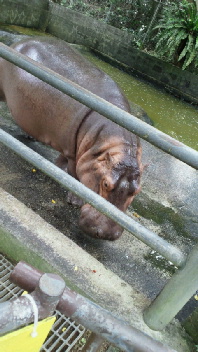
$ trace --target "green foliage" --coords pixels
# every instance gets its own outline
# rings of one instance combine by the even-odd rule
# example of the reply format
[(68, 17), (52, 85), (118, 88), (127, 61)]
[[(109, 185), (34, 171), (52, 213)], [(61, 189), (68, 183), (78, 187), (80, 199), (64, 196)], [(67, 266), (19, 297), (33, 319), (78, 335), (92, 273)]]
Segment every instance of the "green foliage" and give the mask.
[(159, 30), (155, 38), (157, 42), (155, 50), (158, 56), (166, 59), (171, 62), (172, 62), (185, 69), (192, 63), (196, 68), (198, 65), (198, 14), (195, 2), (193, 3), (183, 0), (180, 4), (174, 3), (170, 4), (169, 7), (165, 7), (159, 24), (154, 28)]
[(51, 0), (69, 8), (83, 13), (89, 16), (92, 16), (97, 19), (105, 22), (113, 26), (129, 32), (133, 35), (132, 45), (141, 49), (143, 45), (143, 39), (149, 25), (154, 11), (156, 7), (156, 1), (154, 0), (111, 0)]
[(54, 1), (78, 11), (91, 15), (98, 19), (102, 20), (113, 26), (127, 30), (132, 31), (132, 32), (144, 28), (148, 25), (156, 4), (155, 0), (124, 0), (126, 1), (120, 0), (52, 0)]

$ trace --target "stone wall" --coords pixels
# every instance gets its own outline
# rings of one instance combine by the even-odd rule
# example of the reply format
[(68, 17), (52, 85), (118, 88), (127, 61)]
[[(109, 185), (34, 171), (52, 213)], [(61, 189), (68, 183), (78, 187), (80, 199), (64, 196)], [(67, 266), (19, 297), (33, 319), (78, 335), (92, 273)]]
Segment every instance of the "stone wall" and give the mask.
[(190, 102), (198, 103), (198, 76), (187, 71), (183, 71), (178, 68), (139, 50), (132, 47), (133, 38), (132, 34), (122, 31), (103, 22), (74, 11), (46, 0), (32, 0), (30, 4), (25, 0), (0, 0), (0, 22), (42, 29), (66, 41), (87, 46), (101, 53), (107, 59), (123, 65), (130, 72), (138, 75), (151, 82), (155, 83), (176, 95)]
[(7, 24), (12, 24), (27, 27), (31, 27), (35, 28), (44, 29), (44, 25), (48, 16), (49, 2), (48, 0), (32, 0), (29, 2), (26, 0), (0, 0), (0, 23)]
[(89, 47), (101, 53), (105, 56), (126, 65), (129, 71), (139, 75), (147, 80), (157, 84), (176, 95), (185, 99), (191, 102), (198, 103), (198, 92), (197, 88), (198, 84), (198, 76), (186, 71), (184, 71), (159, 59), (132, 47), (133, 36), (129, 33), (128, 33), (87, 16), (51, 3), (50, 6), (50, 11), (49, 22), (47, 27), (47, 31), (56, 36), (71, 43), (81, 44)]

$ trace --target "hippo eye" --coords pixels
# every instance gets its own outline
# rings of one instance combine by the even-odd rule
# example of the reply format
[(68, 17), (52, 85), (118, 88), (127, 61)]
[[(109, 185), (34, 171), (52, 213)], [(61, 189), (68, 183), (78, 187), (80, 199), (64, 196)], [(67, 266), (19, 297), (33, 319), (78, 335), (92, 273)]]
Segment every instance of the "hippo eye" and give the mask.
[(109, 185), (107, 181), (106, 180), (103, 182), (103, 186), (107, 189), (109, 188)]

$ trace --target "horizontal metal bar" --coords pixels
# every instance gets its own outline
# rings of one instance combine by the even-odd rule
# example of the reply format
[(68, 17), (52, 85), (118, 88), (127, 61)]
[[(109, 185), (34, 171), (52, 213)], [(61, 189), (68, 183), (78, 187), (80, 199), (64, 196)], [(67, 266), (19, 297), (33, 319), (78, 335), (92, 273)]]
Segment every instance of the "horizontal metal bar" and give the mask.
[[(107, 340), (126, 352), (157, 352), (177, 352), (172, 349), (155, 340), (148, 335), (133, 327), (126, 322), (118, 318), (108, 311), (79, 294), (66, 287), (58, 304), (57, 309), (63, 314), (70, 317), (83, 326), (98, 335)], [(10, 280), (27, 291), (31, 286), (33, 290), (37, 284), (42, 273), (28, 264), (20, 261), (15, 267), (11, 274)], [(33, 276), (34, 283), (32, 280)]]
[(162, 330), (175, 316), (189, 300), (198, 289), (198, 245), (196, 245), (191, 252), (188, 257), (186, 264), (183, 268), (178, 270), (172, 277), (157, 297), (149, 307), (144, 313), (144, 319), (146, 323), (151, 329), (156, 330)]
[(106, 200), (94, 192), (53, 164), (4, 131), (0, 129), (0, 142), (1, 142), (16, 153), (31, 163), (65, 187), (94, 207), (101, 212), (119, 224), (125, 229), (130, 232), (143, 242), (159, 253), (178, 267), (184, 265), (185, 261), (185, 256), (181, 251), (154, 233), (135, 221)]
[(49, 84), (101, 114), (144, 139), (161, 149), (177, 158), (198, 170), (198, 152), (171, 137), (149, 125), (128, 113), (99, 97), (85, 89), (61, 76), (53, 71), (10, 48), (3, 44), (0, 44), (0, 56), (20, 67)]

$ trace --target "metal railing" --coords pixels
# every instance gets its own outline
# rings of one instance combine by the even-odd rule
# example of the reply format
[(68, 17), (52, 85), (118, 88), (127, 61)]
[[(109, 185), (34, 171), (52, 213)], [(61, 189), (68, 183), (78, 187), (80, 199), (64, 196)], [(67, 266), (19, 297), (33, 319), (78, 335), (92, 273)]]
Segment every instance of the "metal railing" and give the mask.
[[(181, 289), (178, 297), (171, 296), (171, 291), (172, 284), (164, 286), (165, 288), (154, 302), (145, 313), (145, 322), (153, 329), (159, 330), (169, 322), (189, 299), (197, 289), (196, 285), (195, 276), (198, 281), (198, 246), (194, 247), (194, 252), (189, 257), (186, 265), (186, 257), (180, 250), (141, 225), (119, 210), (114, 206), (70, 176), (5, 132), (0, 130), (0, 141), (24, 158), (46, 173), (62, 185), (93, 206), (98, 210), (116, 222), (146, 244), (165, 257), (178, 267), (184, 267), (173, 276), (170, 282), (176, 282), (176, 276), (178, 281), (185, 285), (185, 296)], [(115, 106), (40, 64), (21, 54), (3, 44), (0, 44), (0, 56), (20, 67), (66, 94), (84, 104), (137, 135), (196, 169), (198, 169), (198, 152), (170, 137)], [(188, 285), (185, 284), (185, 270), (194, 274), (192, 285), (189, 281), (192, 276), (188, 274), (188, 281)], [(167, 316), (164, 315), (164, 309), (171, 306), (171, 315), (169, 307)], [(178, 302), (181, 295), (183, 298)], [(177, 304), (174, 303), (177, 299)]]
[(182, 143), (133, 116), (117, 107), (87, 90), (74, 83), (41, 64), (38, 63), (26, 56), (25, 56), (1, 43), (0, 44), (0, 56), (20, 67), (47, 83), (94, 110), (121, 126), (125, 128), (171, 155), (175, 156), (175, 157), (198, 170), (198, 152)]
[(22, 143), (4, 131), (0, 129), (0, 141), (9, 148), (39, 169), (51, 177), (56, 181), (79, 197), (85, 200), (85, 201), (110, 218), (115, 221), (128, 231), (135, 235), (140, 240), (162, 255), (178, 267), (184, 265), (186, 259), (182, 252), (162, 238), (132, 219), (106, 200), (88, 188), (68, 174)]
[[(24, 262), (19, 262), (14, 268), (10, 276), (11, 282), (16, 284), (23, 289), (29, 292), (29, 295), (33, 300), (37, 306), (39, 318), (43, 319), (48, 316), (53, 314), (55, 308), (60, 312), (86, 328), (94, 332), (84, 349), (87, 352), (94, 352), (98, 351), (103, 339), (106, 340), (127, 352), (137, 351), (138, 352), (157, 352), (177, 352), (172, 349), (159, 342), (115, 316), (98, 305), (67, 287), (62, 279), (58, 275), (52, 274), (45, 274)], [(34, 317), (34, 310), (29, 303), (26, 294), (12, 301), (8, 301), (0, 304), (0, 334), (7, 332), (28, 323), (33, 321)], [(19, 310), (24, 312), (19, 317)]]

